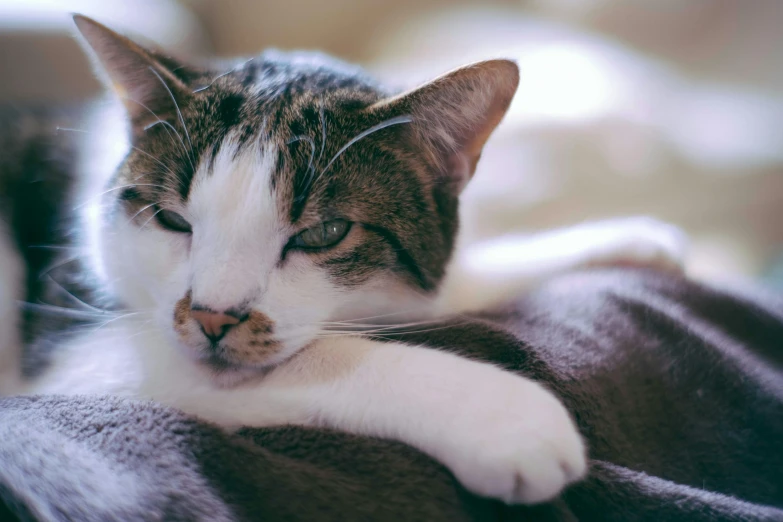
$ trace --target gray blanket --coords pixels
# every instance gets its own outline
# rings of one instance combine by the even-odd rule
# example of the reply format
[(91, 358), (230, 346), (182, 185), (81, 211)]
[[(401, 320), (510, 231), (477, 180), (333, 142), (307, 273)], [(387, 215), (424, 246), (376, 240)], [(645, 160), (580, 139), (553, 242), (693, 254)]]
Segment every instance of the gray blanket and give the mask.
[(587, 480), (570, 488), (556, 502), (534, 507), (509, 507), (468, 494), (442, 466), (402, 444), (327, 431), (292, 427), (246, 430), (231, 435), (177, 412), (153, 404), (106, 397), (24, 397), (0, 399), (0, 519), (43, 520), (569, 520), (783, 520), (783, 306), (773, 301), (714, 290), (669, 276), (633, 271), (606, 271), (565, 276), (548, 283), (510, 309), (455, 323), (451, 327), (398, 338), (487, 360), (548, 383), (572, 411), (591, 449), (591, 472)]

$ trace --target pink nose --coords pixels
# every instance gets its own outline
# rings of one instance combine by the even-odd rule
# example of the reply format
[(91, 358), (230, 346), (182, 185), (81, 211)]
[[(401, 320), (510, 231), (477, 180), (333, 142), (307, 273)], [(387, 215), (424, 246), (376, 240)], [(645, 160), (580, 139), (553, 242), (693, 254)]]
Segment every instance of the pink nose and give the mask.
[(191, 312), (192, 317), (200, 324), (206, 336), (215, 341), (221, 338), (231, 326), (238, 324), (241, 320), (223, 313), (218, 313), (200, 310), (196, 310)]

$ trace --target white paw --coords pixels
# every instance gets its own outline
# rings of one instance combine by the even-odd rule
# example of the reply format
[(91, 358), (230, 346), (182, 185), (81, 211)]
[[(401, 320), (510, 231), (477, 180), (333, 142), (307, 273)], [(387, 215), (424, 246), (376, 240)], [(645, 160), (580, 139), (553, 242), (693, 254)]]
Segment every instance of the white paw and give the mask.
[(591, 225), (602, 228), (598, 236), (602, 242), (586, 262), (586, 266), (628, 266), (650, 268), (679, 273), (684, 271), (685, 260), (689, 242), (687, 235), (677, 227), (646, 216), (609, 221)]
[(447, 454), (443, 456), (446, 463), (465, 487), (478, 494), (512, 503), (532, 504), (553, 499), (569, 484), (583, 477), (587, 468), (584, 444), (568, 412), (553, 394), (533, 381), (515, 377), (512, 386), (508, 386), (504, 397), (495, 397), (494, 404), (488, 405), (478, 412), (472, 409), (470, 424), (458, 427), (451, 435)]

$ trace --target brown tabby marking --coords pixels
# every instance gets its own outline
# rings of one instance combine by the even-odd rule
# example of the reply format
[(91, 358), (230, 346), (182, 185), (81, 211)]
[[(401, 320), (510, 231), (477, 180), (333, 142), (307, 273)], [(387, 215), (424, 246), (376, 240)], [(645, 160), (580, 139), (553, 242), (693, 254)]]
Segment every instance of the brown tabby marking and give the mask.
[(191, 318), (190, 316), (192, 301), (190, 291), (185, 296), (176, 303), (174, 310), (174, 322), (176, 331), (181, 335), (186, 335), (187, 331), (186, 325)]

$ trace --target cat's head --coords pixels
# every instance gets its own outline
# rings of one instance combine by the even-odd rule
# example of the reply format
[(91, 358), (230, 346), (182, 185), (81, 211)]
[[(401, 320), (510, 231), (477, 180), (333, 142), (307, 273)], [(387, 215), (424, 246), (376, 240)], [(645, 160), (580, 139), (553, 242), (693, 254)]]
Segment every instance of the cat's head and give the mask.
[(154, 310), (162, 325), (185, 351), (218, 372), (239, 368), (261, 368), (279, 362), (346, 321), (365, 320), (422, 304), (436, 294), (455, 244), (458, 195), (472, 175), (485, 142), (505, 113), (518, 85), (518, 69), (512, 61), (488, 61), (461, 68), (407, 93), (393, 95), (356, 68), (316, 54), (268, 52), (247, 61), (221, 68), (192, 67), (144, 48), (89, 19), (76, 16), (76, 23), (109, 83), (123, 101), (128, 118), (132, 147), (113, 179), (101, 234), (102, 264), (119, 298), (132, 308)]

